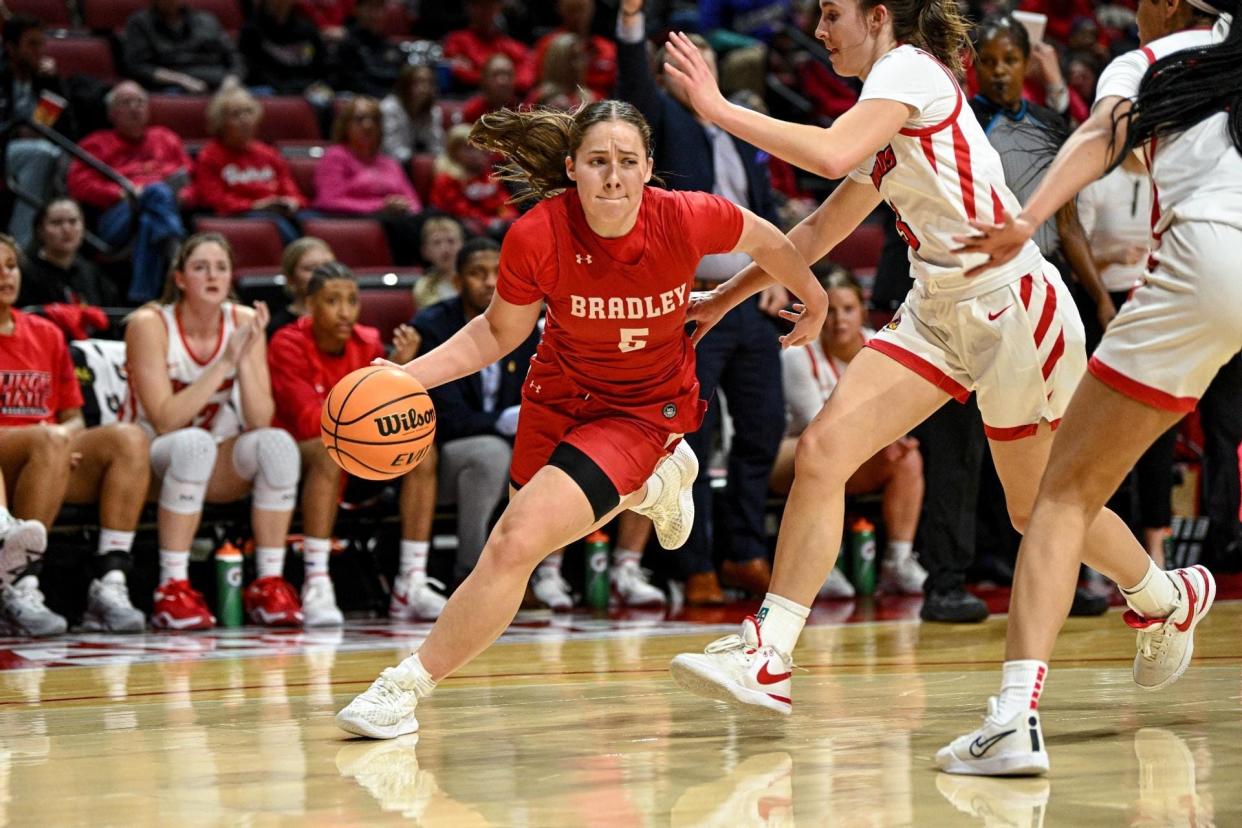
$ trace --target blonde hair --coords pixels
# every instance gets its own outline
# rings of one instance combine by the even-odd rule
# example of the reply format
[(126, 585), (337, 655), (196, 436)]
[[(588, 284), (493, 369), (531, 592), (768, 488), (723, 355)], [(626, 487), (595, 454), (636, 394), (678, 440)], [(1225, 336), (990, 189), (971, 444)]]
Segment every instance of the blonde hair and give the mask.
[(434, 161), (433, 171), (436, 175), (447, 174), (453, 178), (460, 180), (466, 180), (470, 175), (455, 158), (455, 154), (466, 147), (470, 142), (472, 131), (472, 124), (458, 124), (449, 129), (445, 137), (444, 148)]
[(218, 92), (210, 99), (206, 109), (206, 118), (208, 134), (214, 137), (218, 135), (222, 127), (229, 104), (238, 103), (247, 107), (256, 112), (261, 121), (263, 110), (257, 99), (245, 88), (234, 82), (229, 82), (222, 86)]
[(464, 242), (465, 234), (461, 224), (456, 219), (442, 215), (437, 216), (433, 215), (425, 219), (420, 230), (420, 244), (425, 243), (432, 233), (441, 230), (449, 230), (455, 233), (459, 239)]

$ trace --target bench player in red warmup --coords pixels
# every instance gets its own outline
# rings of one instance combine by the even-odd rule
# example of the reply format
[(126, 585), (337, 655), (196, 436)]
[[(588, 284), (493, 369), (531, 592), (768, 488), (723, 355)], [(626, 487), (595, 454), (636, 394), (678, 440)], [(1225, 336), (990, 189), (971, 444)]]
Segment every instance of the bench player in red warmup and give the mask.
[(533, 330), (546, 301), (546, 327), (525, 384), (511, 467), (512, 499), (487, 542), (477, 567), (452, 596), (420, 650), (383, 674), (336, 716), (338, 724), (349, 732), (374, 738), (393, 738), (416, 730), (415, 705), (443, 679), (483, 651), (514, 618), (532, 571), (542, 558), (630, 508), (651, 518), (661, 545), (672, 550), (685, 542), (693, 520), (691, 489), (699, 463), (680, 436), (698, 428), (707, 404), (699, 399), (692, 339), (685, 331), (694, 270), (702, 255), (735, 251), (747, 253), (805, 303), (804, 312), (786, 314), (797, 325), (783, 340), (786, 346), (805, 344), (817, 335), (827, 310), (826, 296), (793, 246), (773, 225), (715, 195), (648, 188), (653, 166), (648, 125), (632, 105), (602, 100), (572, 114), (541, 110), (487, 114), (474, 127), (472, 142), (511, 159), (510, 178), (543, 201), (513, 225), (503, 243), (497, 291), (488, 309), (441, 346), (403, 367), (429, 388), (471, 374), (513, 350)]
[[(1242, 9), (1239, 0), (1138, 0), (1138, 22), (1141, 48), (1117, 57), (1100, 77), (1092, 114), (1061, 149), (1042, 182), (1020, 214), (977, 226), (984, 237), (962, 240), (997, 264), (1006, 261), (1054, 211), (1136, 149), (1140, 148), (1153, 181), (1153, 251), (1143, 280), (1109, 325), (1070, 404), (1039, 489), (1037, 502), (1017, 559), (1008, 625), (1000, 705), (992, 703), (981, 727), (938, 751), (937, 764), (947, 772), (984, 775), (1045, 773), (1049, 767), (1036, 708), (1057, 634), (1068, 612), (1086, 531), (1138, 458), (1160, 435), (1193, 409), (1220, 367), (1242, 350), (1242, 286), (1236, 259), (1242, 244), (1242, 32), (1234, 19)], [(1126, 622), (1138, 631), (1139, 651), (1132, 668), (1135, 681), (1145, 689), (1159, 690), (1180, 678), (1192, 658), (1194, 630), (1215, 601), (1215, 580), (1201, 565), (1164, 573), (1143, 555), (1127, 548), (1131, 569), (1147, 573), (1136, 589), (1126, 590)], [(1014, 681), (1026, 672), (1013, 666), (1035, 664), (1035, 680)], [(1012, 714), (998, 709), (1008, 701)]]
[[(820, 0), (821, 17), (816, 32), (838, 74), (863, 78), (859, 102), (827, 128), (782, 122), (726, 102), (693, 43), (676, 34), (669, 41), (671, 82), (683, 84), (699, 115), (761, 149), (830, 178), (846, 177), (824, 204), (789, 234), (808, 262), (823, 257), (884, 199), (895, 210), (898, 231), (908, 244), (914, 285), (898, 313), (852, 361), (823, 409), (803, 434), (796, 450), (796, 474), (781, 526), (771, 587), (756, 617), (744, 620), (741, 632), (709, 644), (705, 653), (677, 655), (670, 668), (681, 686), (710, 698), (792, 712), (792, 653), (814, 599), (835, 561), (842, 530), (845, 484), (863, 463), (953, 398), (963, 401), (975, 391), (1012, 524), (1025, 530), (1056, 428), (1086, 367), (1083, 327), (1065, 284), (1029, 238), (1016, 245), (1006, 261), (963, 251), (957, 237), (971, 232), (971, 221), (1000, 222), (1021, 207), (1006, 185), (999, 156), (986, 139), (957, 81), (969, 29), (954, 0)], [(1085, 562), (1119, 584), (1132, 607), (1140, 613), (1154, 578), (1139, 542), (1113, 512), (1101, 509), (1083, 528)], [(771, 283), (757, 262), (717, 289), (695, 312), (708, 325), (741, 299)], [(1035, 688), (1045, 667), (1034, 658), (1007, 662), (997, 721), (1012, 721), (1031, 702), (1008, 688)], [(1193, 580), (1203, 579), (1198, 569), (1178, 570)]]

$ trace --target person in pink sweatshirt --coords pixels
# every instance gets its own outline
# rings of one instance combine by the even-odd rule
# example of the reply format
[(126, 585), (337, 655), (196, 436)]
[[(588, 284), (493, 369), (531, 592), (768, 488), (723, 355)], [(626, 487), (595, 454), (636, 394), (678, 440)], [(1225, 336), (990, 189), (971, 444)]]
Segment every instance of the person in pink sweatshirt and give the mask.
[(422, 208), (420, 200), (405, 172), (396, 160), (380, 151), (382, 135), (382, 113), (378, 102), (371, 97), (359, 96), (348, 100), (340, 108), (332, 129), (333, 146), (326, 151), (315, 170), (314, 178), (316, 194), (312, 207), (321, 213), (374, 218), (383, 224), (396, 265), (414, 265), (418, 260), (419, 221), (417, 217)]

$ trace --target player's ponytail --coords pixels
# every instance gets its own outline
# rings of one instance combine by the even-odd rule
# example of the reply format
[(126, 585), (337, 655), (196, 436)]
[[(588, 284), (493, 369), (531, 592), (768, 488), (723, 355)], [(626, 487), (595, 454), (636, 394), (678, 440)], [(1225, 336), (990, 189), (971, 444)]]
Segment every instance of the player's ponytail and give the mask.
[(1116, 155), (1115, 167), (1134, 148), (1154, 138), (1160, 139), (1176, 135), (1221, 112), (1227, 115), (1228, 132), (1236, 150), (1242, 154), (1242, 26), (1235, 21), (1242, 8), (1240, 0), (1199, 0), (1192, 6), (1206, 12), (1205, 6), (1221, 14), (1215, 25), (1228, 31), (1222, 41), (1209, 46), (1176, 51), (1155, 62), (1146, 72), (1130, 110), (1121, 115), (1114, 111), (1114, 121), (1127, 123), (1126, 145)]
[(878, 5), (884, 5), (888, 10), (892, 21), (894, 38), (900, 43), (912, 45), (921, 48), (935, 56), (960, 78), (964, 75), (963, 56), (971, 51), (970, 24), (960, 11), (956, 0), (860, 0), (860, 10), (865, 12)]
[(516, 185), (517, 192), (513, 200), (518, 203), (551, 197), (574, 185), (566, 174), (565, 159), (575, 154), (586, 132), (595, 124), (610, 121), (621, 121), (632, 124), (640, 134), (649, 157), (651, 153), (651, 130), (643, 117), (631, 104), (614, 100), (603, 100), (581, 106), (573, 112), (541, 108), (514, 110), (506, 108), (482, 115), (470, 131), (470, 142), (481, 149), (506, 156), (508, 163), (499, 168), (498, 179)]

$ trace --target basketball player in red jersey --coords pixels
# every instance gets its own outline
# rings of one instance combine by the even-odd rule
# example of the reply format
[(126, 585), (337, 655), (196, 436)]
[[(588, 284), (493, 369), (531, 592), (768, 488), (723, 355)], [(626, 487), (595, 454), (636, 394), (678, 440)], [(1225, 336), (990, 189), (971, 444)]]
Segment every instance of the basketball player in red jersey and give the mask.
[(646, 187), (653, 174), (649, 127), (632, 105), (612, 100), (593, 103), (572, 114), (546, 110), (497, 112), (483, 117), (472, 130), (472, 142), (512, 160), (506, 176), (542, 202), (515, 223), (503, 242), (498, 289), (488, 309), (441, 346), (403, 367), (429, 388), (469, 375), (507, 354), (534, 329), (546, 301), (546, 327), (525, 384), (511, 470), (513, 497), (485, 546), (478, 566), (453, 595), (420, 650), (383, 674), (336, 717), (343, 730), (374, 738), (393, 738), (416, 730), (415, 705), (442, 679), (483, 651), (513, 619), (534, 566), (547, 554), (581, 537), (627, 508), (651, 517), (662, 546), (675, 549), (686, 541), (693, 519), (691, 487), (699, 465), (680, 437), (698, 427), (707, 405), (699, 399), (691, 338), (685, 332), (690, 286), (698, 260), (706, 254), (744, 251), (804, 302), (803, 311), (786, 315), (796, 326), (782, 341), (787, 346), (804, 344), (816, 337), (826, 313), (826, 296), (790, 242), (771, 224), (715, 195)]

